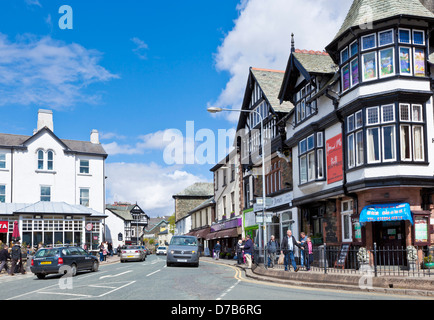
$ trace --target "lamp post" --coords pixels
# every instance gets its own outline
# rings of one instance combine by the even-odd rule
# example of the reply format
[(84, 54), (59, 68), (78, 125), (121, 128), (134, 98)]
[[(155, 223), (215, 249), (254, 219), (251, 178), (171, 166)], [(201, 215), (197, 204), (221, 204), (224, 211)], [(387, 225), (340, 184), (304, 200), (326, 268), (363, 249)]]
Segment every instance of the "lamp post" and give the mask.
[[(206, 110), (211, 113), (218, 113), (223, 111), (236, 112), (254, 113), (259, 116), (261, 127), (261, 140), (262, 162), (262, 198), (263, 202), (262, 207), (263, 231), (262, 235), (263, 235), (264, 259), (264, 264), (266, 264), (265, 259), (266, 259), (265, 254), (266, 234), (265, 211), (266, 196), (265, 183), (265, 158), (264, 135), (264, 129), (263, 116), (258, 112), (254, 110), (245, 110), (231, 109), (227, 109), (216, 107), (210, 107)], [(263, 245), (260, 243), (260, 248)]]

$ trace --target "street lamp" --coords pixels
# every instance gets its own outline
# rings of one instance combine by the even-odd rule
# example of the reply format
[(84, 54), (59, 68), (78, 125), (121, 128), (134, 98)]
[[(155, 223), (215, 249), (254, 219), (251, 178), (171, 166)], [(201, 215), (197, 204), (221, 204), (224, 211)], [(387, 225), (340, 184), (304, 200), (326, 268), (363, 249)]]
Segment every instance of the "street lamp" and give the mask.
[[(265, 157), (264, 134), (264, 128), (263, 117), (258, 111), (254, 110), (227, 109), (216, 107), (207, 107), (207, 111), (214, 114), (224, 111), (235, 112), (239, 112), (254, 113), (259, 116), (261, 127), (261, 138), (262, 160), (262, 203), (263, 201), (262, 208), (263, 230), (263, 235), (264, 257), (264, 265), (266, 260), (265, 253), (266, 234), (265, 211), (266, 198), (265, 181)], [(260, 242), (260, 248), (262, 245)]]

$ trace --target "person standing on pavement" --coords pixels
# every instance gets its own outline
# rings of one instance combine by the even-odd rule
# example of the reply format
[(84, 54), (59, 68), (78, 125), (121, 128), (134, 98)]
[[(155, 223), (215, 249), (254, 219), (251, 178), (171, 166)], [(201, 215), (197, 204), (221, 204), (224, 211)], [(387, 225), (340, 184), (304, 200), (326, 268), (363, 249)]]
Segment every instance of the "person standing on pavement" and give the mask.
[[(303, 269), (304, 265), (304, 264), (307, 257), (305, 250), (301, 250), (300, 253), (300, 264)], [(303, 247), (305, 247), (305, 244), (307, 240), (306, 235), (304, 232), (301, 232), (300, 235), (300, 245)]]
[(242, 239), (239, 239), (236, 246), (237, 262), (238, 266), (239, 265), (243, 263), (243, 250), (242, 248), (243, 244)]
[(308, 236), (305, 244), (305, 246), (304, 244), (305, 249), (304, 251), (306, 255), (306, 271), (310, 271), (310, 268), (313, 262), (313, 247), (310, 236), (309, 238)]
[(254, 247), (253, 242), (250, 235), (247, 235), (246, 237), (246, 241), (243, 247), (244, 249), (244, 253), (246, 258), (247, 268), (251, 268), (252, 266), (252, 256)]
[(214, 247), (214, 251), (215, 259), (218, 260), (219, 260), (220, 250), (221, 252), (221, 246), (219, 241), (217, 241), (216, 245)]
[(267, 245), (268, 257), (268, 267), (270, 267), (270, 264), (272, 268), (274, 268), (275, 261), (276, 257), (277, 249), (277, 243), (275, 240), (275, 236), (273, 235), (271, 235), (270, 240)]
[(285, 271), (289, 271), (289, 260), (291, 260), (291, 264), (293, 267), (295, 272), (298, 272), (299, 269), (296, 264), (294, 257), (294, 250), (296, 245), (299, 249), (303, 248), (296, 240), (292, 234), (292, 230), (288, 230), (286, 235), (283, 239), (281, 245), (281, 254), (284, 254), (285, 258), (284, 261), (284, 265)]
[(5, 244), (2, 250), (0, 250), (0, 273), (2, 272), (3, 268), (4, 268), (7, 273), (8, 271), (7, 259), (11, 259), (11, 257), (8, 250), (8, 246), (6, 245)]
[(21, 248), (20, 243), (18, 240), (12, 248), (11, 255), (11, 268), (9, 271), (9, 275), (14, 276), (16, 266), (18, 265), (19, 266), (19, 270), (22, 274), (26, 273), (23, 267), (22, 260), (22, 252)]

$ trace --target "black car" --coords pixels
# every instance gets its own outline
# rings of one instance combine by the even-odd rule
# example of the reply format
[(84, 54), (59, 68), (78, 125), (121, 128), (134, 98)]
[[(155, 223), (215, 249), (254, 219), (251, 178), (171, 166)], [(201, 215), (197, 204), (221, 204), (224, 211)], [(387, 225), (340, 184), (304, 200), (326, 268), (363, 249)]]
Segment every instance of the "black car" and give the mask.
[(80, 247), (69, 246), (67, 247), (43, 248), (37, 251), (32, 260), (30, 269), (39, 279), (43, 279), (47, 274), (65, 274), (69, 272), (74, 277), (78, 271), (89, 270), (94, 272), (98, 271), (99, 266), (99, 262), (98, 258), (90, 254)]

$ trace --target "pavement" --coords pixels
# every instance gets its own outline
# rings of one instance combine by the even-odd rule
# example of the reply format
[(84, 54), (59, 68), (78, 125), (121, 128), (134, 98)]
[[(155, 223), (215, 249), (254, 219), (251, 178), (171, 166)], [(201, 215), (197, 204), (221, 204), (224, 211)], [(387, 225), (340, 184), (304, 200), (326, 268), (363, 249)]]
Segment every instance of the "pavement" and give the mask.
[[(337, 273), (330, 272), (326, 274), (320, 269), (308, 271), (302, 269), (298, 272), (290, 271), (286, 271), (280, 266), (275, 266), (275, 268), (264, 268), (264, 266), (257, 266), (253, 265), (251, 269), (244, 264), (238, 265), (236, 260), (232, 259), (222, 259), (216, 260), (210, 257), (201, 257), (200, 261), (236, 267), (244, 271), (246, 277), (260, 281), (284, 284), (292, 286), (318, 288), (334, 290), (343, 290), (368, 292), (397, 294), (401, 295), (424, 296), (429, 297), (434, 299), (434, 273), (429, 277), (420, 278), (400, 276), (379, 276), (375, 278), (373, 274), (363, 273), (354, 273), (350, 274), (341, 272)], [(117, 255), (112, 256), (107, 256), (106, 261), (100, 262), (100, 266), (115, 263), (119, 263), (120, 259)], [(3, 271), (0, 275), (0, 277), (8, 275)], [(29, 263), (26, 268), (27, 272), (30, 272)], [(20, 274), (15, 275), (20, 276)]]
[(236, 260), (230, 259), (231, 260), (223, 259), (216, 260), (210, 257), (201, 257), (201, 261), (230, 265), (240, 268), (245, 272), (245, 277), (261, 281), (285, 284), (292, 286), (306, 287), (336, 290), (363, 291), (363, 292), (384, 293), (403, 295), (420, 296), (426, 296), (434, 299), (434, 272), (429, 278), (428, 276), (420, 278), (400, 276), (379, 276), (375, 278), (373, 274), (365, 273), (354, 273), (350, 274), (342, 272), (336, 273), (329, 272), (326, 275), (322, 269), (307, 271), (302, 269), (297, 272), (292, 271), (286, 271), (280, 266), (275, 266), (275, 268), (264, 268), (264, 266), (255, 266), (254, 264), (250, 270), (245, 264), (238, 265)]

